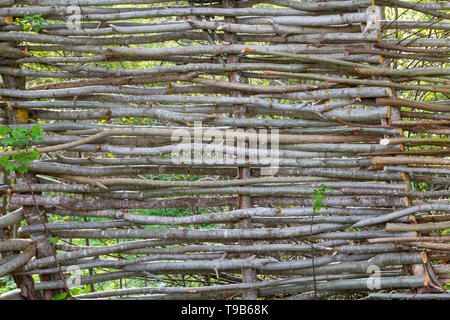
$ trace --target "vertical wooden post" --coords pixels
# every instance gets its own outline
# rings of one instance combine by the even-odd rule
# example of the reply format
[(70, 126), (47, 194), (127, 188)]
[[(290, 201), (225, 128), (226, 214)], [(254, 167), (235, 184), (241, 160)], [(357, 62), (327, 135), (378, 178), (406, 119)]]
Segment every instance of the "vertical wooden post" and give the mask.
[[(34, 284), (34, 279), (30, 276), (26, 276), (12, 275), (13, 278), (18, 288), (20, 288), (22, 296), (26, 299), (31, 300), (42, 300), (43, 298), (41, 294), (35, 289)], [(13, 89), (25, 89), (25, 77), (18, 77), (2, 74), (1, 75), (2, 79), (4, 88)], [(4, 120), (4, 124), (18, 124), (22, 122), (19, 120), (23, 118), (17, 116), (17, 110), (13, 109), (6, 109), (6, 116)], [(10, 238), (8, 230), (4, 229), (0, 229), (0, 239), (6, 239)], [(7, 178), (5, 174), (4, 179), (6, 183), (8, 178)], [(13, 67), (18, 67), (16, 66), (10, 66)]]
[[(48, 234), (43, 232), (41, 233), (34, 233), (31, 235), (31, 239), (36, 246), (36, 254), (37, 258), (49, 257), (55, 255), (55, 247), (50, 243)], [(24, 206), (23, 209), (24, 216), (28, 225), (47, 223), (48, 221), (44, 212), (35, 206)], [(29, 299), (42, 299), (39, 293), (35, 291), (32, 278), (21, 277), (16, 280), (17, 285), (21, 288), (22, 294)], [(30, 122), (27, 110), (15, 109), (8, 109), (6, 113), (6, 124), (22, 124)], [(19, 90), (26, 90), (26, 78), (21, 76), (13, 76), (2, 74), (4, 88)], [(18, 180), (23, 180), (24, 184), (37, 182), (36, 176), (30, 173), (26, 173), (18, 177)], [(58, 272), (54, 274), (44, 275), (40, 276), (41, 281), (47, 281), (60, 280), (62, 279)], [(65, 290), (43, 290), (43, 298), (49, 300), (57, 293), (63, 292)], [(14, 68), (20, 69), (19, 65), (13, 65)]]
[[(247, 268), (243, 268), (242, 273), (243, 283), (255, 283), (257, 278), (255, 269)], [(239, 195), (238, 209), (251, 208), (251, 196), (245, 195)], [(242, 298), (246, 300), (256, 300), (257, 296), (257, 290), (249, 290), (242, 293)], [(250, 168), (238, 168), (239, 179), (245, 179), (250, 178)], [(239, 229), (247, 229), (251, 228), (251, 218), (246, 218), (239, 221)], [(238, 72), (230, 72), (228, 77), (230, 82), (237, 83), (242, 81)], [(234, 105), (234, 113), (237, 118), (244, 117), (245, 109), (239, 105)], [(232, 44), (236, 43), (236, 37), (234, 33), (225, 33), (225, 41)], [(223, 4), (224, 8), (235, 8), (236, 6), (235, 0), (224, 0)], [(227, 63), (238, 63), (239, 57), (236, 55), (228, 55)], [(236, 23), (236, 17), (228, 17), (224, 20), (229, 23)], [(242, 94), (238, 91), (232, 90), (230, 94), (234, 97), (240, 97)], [(247, 245), (251, 244), (251, 241), (240, 240), (240, 245)], [(248, 258), (250, 254), (242, 254), (240, 258)]]

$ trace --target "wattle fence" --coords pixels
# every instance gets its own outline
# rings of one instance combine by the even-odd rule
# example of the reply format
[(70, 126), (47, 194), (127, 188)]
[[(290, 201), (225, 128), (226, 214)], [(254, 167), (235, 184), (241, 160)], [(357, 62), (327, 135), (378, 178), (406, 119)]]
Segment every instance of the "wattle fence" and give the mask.
[[(2, 203), (0, 214), (0, 280), (12, 276), (17, 289), (0, 294), (0, 299), (53, 299), (64, 296), (73, 299), (124, 298), (139, 299), (278, 299), (353, 298), (448, 299), (450, 243), (449, 158), (450, 107), (449, 30), (450, 3), (446, 2), (380, 1), (207, 0), (193, 1), (131, 0), (0, 0), (0, 73), (4, 84), (0, 90), (0, 121), (10, 128), (40, 126), (43, 138), (27, 150), (38, 150), (40, 157), (28, 164), (26, 174), (3, 172)], [(16, 151), (4, 148), (0, 156), (12, 156)]]

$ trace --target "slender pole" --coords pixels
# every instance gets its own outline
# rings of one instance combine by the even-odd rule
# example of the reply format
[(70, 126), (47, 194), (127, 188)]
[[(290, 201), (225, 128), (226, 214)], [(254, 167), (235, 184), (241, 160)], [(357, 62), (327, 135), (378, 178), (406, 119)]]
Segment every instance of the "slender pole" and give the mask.
[[(255, 283), (257, 277), (255, 269), (245, 268), (242, 271), (243, 283)], [(251, 196), (245, 195), (239, 195), (238, 202), (238, 209), (251, 208)], [(252, 290), (244, 291), (241, 297), (246, 300), (256, 300), (257, 296), (257, 290), (253, 289)], [(248, 217), (240, 220), (238, 224), (240, 229), (251, 229), (251, 218)], [(239, 179), (246, 179), (250, 178), (250, 168), (243, 168), (238, 168)], [(245, 109), (239, 105), (235, 105), (234, 108), (236, 118), (241, 118), (245, 117)], [(228, 77), (230, 82), (235, 83), (240, 83), (241, 79), (238, 72), (230, 72)], [(236, 34), (232, 33), (225, 33), (225, 40), (233, 45), (236, 41)], [(225, 8), (235, 8), (236, 6), (235, 0), (224, 0), (223, 4)], [(227, 60), (228, 63), (238, 63), (240, 58), (236, 55), (228, 55)], [(242, 92), (234, 90), (232, 90), (230, 94), (234, 97), (242, 97)], [(229, 23), (236, 23), (236, 17), (228, 17), (224, 20)], [(252, 245), (251, 241), (240, 240), (239, 245)], [(249, 257), (249, 254), (242, 254), (240, 258), (244, 259)]]

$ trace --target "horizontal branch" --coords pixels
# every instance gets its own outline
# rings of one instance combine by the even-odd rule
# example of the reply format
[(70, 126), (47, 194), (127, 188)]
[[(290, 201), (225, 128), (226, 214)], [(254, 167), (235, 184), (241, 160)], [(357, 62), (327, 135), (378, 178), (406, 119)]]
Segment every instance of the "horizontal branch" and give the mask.
[(446, 205), (441, 205), (429, 204), (431, 205), (414, 206), (400, 210), (384, 215), (363, 220), (353, 225), (354, 228), (359, 227), (364, 227), (382, 223), (398, 218), (410, 215), (415, 213), (427, 211), (438, 211), (450, 212), (450, 206)]
[(391, 223), (387, 223), (385, 229), (386, 231), (391, 232), (396, 232), (401, 231), (399, 232), (412, 231), (426, 231), (441, 230), (450, 228), (450, 224), (449, 220), (444, 222), (431, 223), (413, 224)]
[(17, 256), (5, 263), (0, 265), (0, 277), (2, 277), (9, 274), (23, 266), (36, 254), (36, 248), (34, 244), (30, 244), (25, 250), (24, 252), (17, 255)]

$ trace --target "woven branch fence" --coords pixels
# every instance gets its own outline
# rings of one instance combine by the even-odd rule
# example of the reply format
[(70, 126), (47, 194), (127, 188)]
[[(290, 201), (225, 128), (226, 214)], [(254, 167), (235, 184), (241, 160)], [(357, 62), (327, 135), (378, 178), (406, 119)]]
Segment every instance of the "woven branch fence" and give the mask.
[(72, 299), (259, 299), (317, 299), (346, 295), (355, 298), (448, 299), (450, 243), (449, 190), (450, 75), (449, 2), (435, 2), (346, 0), (342, 1), (244, 0), (200, 1), (127, 0), (0, 0), (0, 72), (2, 79), (0, 110), (1, 123), (11, 128), (41, 126), (44, 140), (35, 146), (41, 157), (30, 164), (27, 173), (15, 176), (13, 183), (4, 171), (0, 223), (0, 279), (13, 278), (17, 289), (0, 294), (0, 299), (51, 299), (64, 293)]

